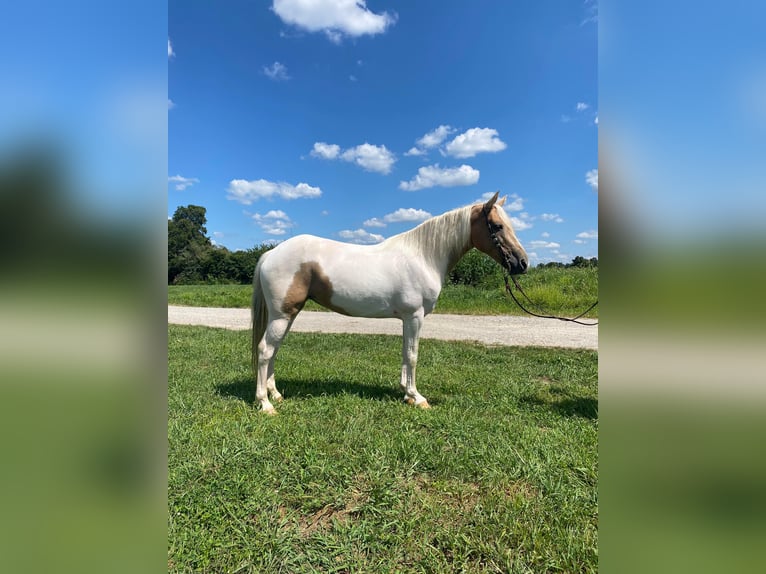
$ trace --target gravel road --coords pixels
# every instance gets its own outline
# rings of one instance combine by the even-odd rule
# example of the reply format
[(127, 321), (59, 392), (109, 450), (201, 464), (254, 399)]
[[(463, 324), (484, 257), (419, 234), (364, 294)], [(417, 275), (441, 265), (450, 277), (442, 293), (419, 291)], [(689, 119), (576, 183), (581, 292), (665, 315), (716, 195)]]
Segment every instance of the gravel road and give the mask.
[[(557, 320), (515, 316), (478, 316), (433, 314), (426, 317), (421, 334), (422, 338), (449, 340), (474, 341), (489, 345), (554, 347), (598, 349), (598, 326), (586, 326)], [(292, 331), (305, 332), (378, 334), (402, 335), (402, 325), (399, 319), (372, 319), (349, 317), (331, 312), (302, 311), (295, 320)], [(238, 330), (250, 329), (250, 311), (245, 309), (168, 306), (168, 324), (198, 325)]]

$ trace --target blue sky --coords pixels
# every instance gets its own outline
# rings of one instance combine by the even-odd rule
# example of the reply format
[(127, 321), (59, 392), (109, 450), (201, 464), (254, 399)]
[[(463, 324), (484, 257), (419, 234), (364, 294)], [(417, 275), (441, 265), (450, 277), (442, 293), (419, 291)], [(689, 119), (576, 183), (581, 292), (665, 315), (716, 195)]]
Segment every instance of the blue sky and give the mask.
[(170, 2), (168, 17), (168, 216), (180, 205), (196, 204), (207, 207), (208, 233), (216, 243), (235, 250), (304, 233), (355, 242), (375, 242), (413, 227), (425, 218), (469, 203), (497, 190), (509, 196), (506, 207), (533, 262), (598, 256), (598, 180), (597, 17), (594, 2), (477, 3), (432, 1), (368, 2), (337, 0), (255, 2), (234, 0), (229, 2)]

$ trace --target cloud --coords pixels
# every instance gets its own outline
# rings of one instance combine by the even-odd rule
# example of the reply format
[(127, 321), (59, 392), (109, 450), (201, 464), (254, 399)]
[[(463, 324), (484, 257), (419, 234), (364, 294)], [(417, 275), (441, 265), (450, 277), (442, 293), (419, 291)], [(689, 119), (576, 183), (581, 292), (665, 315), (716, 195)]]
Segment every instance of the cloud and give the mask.
[(361, 244), (373, 244), (382, 242), (385, 238), (382, 235), (370, 233), (363, 229), (359, 229), (355, 230), (343, 230), (337, 233), (340, 237), (352, 243)]
[(175, 53), (172, 47), (172, 45), (170, 40), (168, 37), (168, 58), (175, 56)]
[(556, 223), (563, 223), (564, 219), (559, 216), (559, 214), (544, 213), (540, 215), (540, 217), (543, 221), (552, 221)]
[(515, 231), (523, 231), (532, 228), (533, 224), (531, 223), (531, 219), (527, 212), (522, 212), (519, 217), (513, 216), (509, 216)]
[(333, 144), (328, 144), (324, 142), (315, 142), (312, 150), (310, 153), (311, 156), (323, 159), (336, 159), (340, 152), (340, 146)]
[(428, 153), (423, 150), (416, 147), (412, 147), (412, 148), (403, 154), (406, 156), (423, 156), (427, 154), (425, 153)]
[(264, 74), (271, 79), (275, 81), (285, 81), (291, 79), (287, 72), (287, 67), (276, 60), (270, 67), (264, 66), (262, 69)]
[(478, 182), (480, 175), (479, 171), (468, 165), (464, 164), (456, 168), (440, 168), (438, 164), (422, 167), (418, 171), (417, 175), (410, 182), (400, 181), (399, 188), (406, 191), (415, 191), (436, 186), (445, 187), (463, 186), (472, 185)]
[(168, 99), (168, 110), (169, 110), (175, 107), (175, 103), (169, 98)]
[(411, 148), (404, 154), (407, 156), (422, 156), (427, 154), (427, 150), (439, 146), (446, 138), (449, 135), (455, 131), (455, 129), (448, 125), (441, 125), (430, 132), (427, 133), (416, 141), (417, 146)]
[(340, 157), (346, 161), (355, 163), (368, 171), (372, 171), (384, 174), (390, 173), (392, 167), (396, 160), (394, 154), (388, 150), (385, 146), (376, 146), (368, 143), (364, 143), (353, 148), (348, 149), (343, 152)]
[(168, 181), (174, 183), (176, 190), (182, 191), (194, 184), (200, 181), (196, 178), (188, 178), (178, 175), (168, 177)]
[(384, 228), (387, 224), (382, 220), (377, 218), (372, 218), (363, 222), (363, 226), (368, 227)]
[(596, 230), (590, 230), (588, 231), (582, 232), (578, 234), (577, 235), (578, 238), (585, 239), (598, 239), (598, 231)]
[(578, 102), (576, 105), (576, 109), (579, 113), (586, 110), (590, 107), (589, 104), (582, 102)]
[(592, 188), (596, 192), (598, 192), (598, 169), (592, 169), (587, 172), (585, 176), (586, 181)]
[(330, 160), (340, 159), (347, 162), (354, 163), (366, 170), (384, 174), (390, 173), (393, 165), (396, 161), (395, 155), (384, 146), (386, 145), (378, 146), (366, 143), (347, 149), (341, 152), (340, 146), (323, 142), (315, 142), (310, 155), (321, 159)]
[(555, 242), (551, 242), (539, 240), (533, 240), (528, 243), (529, 247), (536, 249), (556, 249), (560, 248), (560, 244)]
[(295, 186), (284, 182), (272, 182), (262, 179), (251, 181), (239, 179), (235, 179), (230, 182), (227, 191), (227, 198), (238, 202), (242, 204), (249, 205), (255, 201), (262, 198), (271, 198), (275, 196), (287, 200), (302, 198), (313, 198), (320, 197), (322, 193), (320, 188), (311, 186), (305, 183), (300, 183)]
[(384, 216), (384, 221), (390, 223), (423, 221), (432, 217), (432, 214), (424, 210), (411, 208), (401, 208)]
[(433, 217), (431, 213), (420, 209), (408, 208), (401, 208), (393, 212), (386, 215), (381, 219), (375, 218), (367, 220), (362, 224), (366, 227), (386, 227), (387, 223), (410, 222), (420, 222)]
[(272, 9), (282, 21), (288, 24), (310, 32), (323, 32), (333, 43), (340, 43), (344, 36), (357, 37), (365, 35), (375, 35), (385, 32), (387, 28), (395, 23), (397, 15), (386, 12), (376, 14), (367, 8), (365, 0), (273, 0)]
[(440, 125), (440, 126), (420, 138), (416, 143), (423, 148), (432, 148), (441, 144), (449, 134), (454, 133), (455, 129), (448, 125)]
[(264, 214), (255, 213), (251, 217), (260, 228), (266, 233), (272, 235), (284, 235), (288, 229), (294, 227), (294, 224), (286, 213), (280, 210), (272, 210)]
[(447, 155), (459, 158), (465, 158), (472, 157), (480, 153), (484, 153), (488, 152), (492, 153), (500, 151), (508, 147), (503, 141), (499, 139), (497, 130), (490, 128), (472, 128), (457, 136), (445, 146), (445, 151)]
[(594, 119), (594, 124), (597, 125), (598, 125), (599, 121), (598, 123), (598, 115), (597, 113)]

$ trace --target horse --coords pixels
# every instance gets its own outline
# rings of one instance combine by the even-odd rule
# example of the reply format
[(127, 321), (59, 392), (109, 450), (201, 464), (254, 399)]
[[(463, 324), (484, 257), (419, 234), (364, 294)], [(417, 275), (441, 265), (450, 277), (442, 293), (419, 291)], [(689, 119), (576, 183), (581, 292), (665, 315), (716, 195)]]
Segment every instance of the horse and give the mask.
[(272, 402), (281, 402), (283, 398), (275, 385), (274, 362), (280, 346), (306, 301), (310, 299), (331, 310), (355, 317), (380, 318), (400, 318), (403, 324), (402, 364), (400, 386), (406, 403), (428, 409), (430, 403), (417, 391), (415, 378), (420, 331), (425, 317), (433, 311), (447, 274), (470, 249), (476, 248), (490, 256), (512, 275), (526, 273), (529, 258), (516, 236), (511, 221), (503, 209), (506, 197), (498, 200), (498, 191), (488, 201), (458, 208), (427, 220), (411, 230), (391, 237), (376, 245), (357, 245), (306, 235), (292, 237), (261, 256), (254, 271), (252, 307), (252, 365), (256, 382), (256, 397), (264, 414), (277, 414)]

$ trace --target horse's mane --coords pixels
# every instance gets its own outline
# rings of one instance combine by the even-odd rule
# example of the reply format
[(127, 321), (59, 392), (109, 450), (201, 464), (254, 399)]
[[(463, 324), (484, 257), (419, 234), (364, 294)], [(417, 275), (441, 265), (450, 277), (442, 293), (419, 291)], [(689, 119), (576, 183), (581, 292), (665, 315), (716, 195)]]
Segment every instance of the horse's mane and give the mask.
[(429, 219), (409, 231), (391, 237), (384, 243), (397, 245), (416, 251), (444, 276), (470, 248), (470, 216), (473, 205), (455, 209), (438, 216)]

